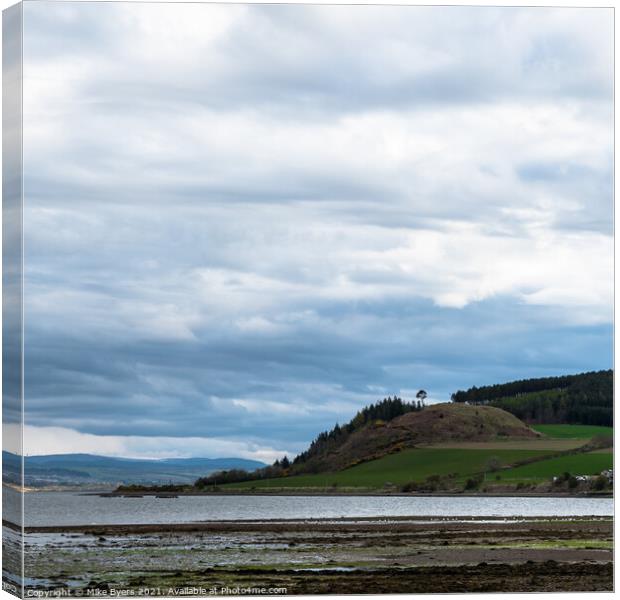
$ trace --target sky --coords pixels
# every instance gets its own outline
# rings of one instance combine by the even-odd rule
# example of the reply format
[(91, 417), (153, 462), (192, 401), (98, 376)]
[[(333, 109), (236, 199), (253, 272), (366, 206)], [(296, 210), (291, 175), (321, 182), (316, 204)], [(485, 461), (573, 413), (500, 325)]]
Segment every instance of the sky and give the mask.
[(155, 4), (28, 2), (24, 7), (25, 451), (29, 454), (84, 452), (128, 456), (240, 456), (268, 461), (303, 450), (320, 431), (350, 420), (361, 407), (392, 394), (411, 400), (422, 387), (432, 402), (447, 401), (455, 390), (517, 379), (611, 368), (613, 301), (613, 140), (612, 13), (611, 9)]

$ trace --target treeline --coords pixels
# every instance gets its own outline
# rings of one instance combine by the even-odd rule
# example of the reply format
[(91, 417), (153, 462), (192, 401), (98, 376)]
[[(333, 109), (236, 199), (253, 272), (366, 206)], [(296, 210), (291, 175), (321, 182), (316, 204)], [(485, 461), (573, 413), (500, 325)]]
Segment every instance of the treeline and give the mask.
[[(359, 411), (351, 421), (343, 426), (337, 425), (331, 430), (320, 433), (307, 450), (298, 455), (293, 462), (294, 466), (305, 463), (318, 456), (328, 453), (333, 449), (343, 444), (349, 436), (369, 423), (380, 421), (387, 422), (407, 413), (421, 411), (424, 407), (423, 399), (409, 403), (396, 396), (385, 398), (380, 402), (370, 405)], [(421, 390), (417, 396), (422, 398), (426, 397), (426, 393)]]
[[(242, 469), (233, 469), (212, 473), (211, 475), (197, 479), (194, 484), (194, 487), (202, 490), (207, 488), (211, 488), (226, 484), (279, 477), (284, 475), (284, 471), (281, 467), (274, 464), (251, 472), (246, 471)], [(280, 463), (280, 461), (275, 462)]]
[[(337, 424), (331, 430), (320, 433), (310, 445), (308, 449), (300, 454), (291, 462), (286, 456), (276, 461), (272, 465), (250, 472), (239, 469), (234, 469), (214, 473), (206, 477), (199, 478), (194, 484), (196, 488), (203, 489), (224, 484), (275, 478), (308, 471), (307, 464), (318, 457), (323, 456), (344, 443), (349, 435), (370, 423), (387, 422), (406, 413), (423, 410), (426, 393), (421, 389), (417, 396), (418, 400), (414, 402), (406, 402), (396, 396), (386, 398), (379, 402), (370, 405), (360, 410), (350, 422), (342, 426)], [(313, 464), (312, 469), (318, 466)]]
[(484, 404), (504, 409), (526, 422), (535, 423), (557, 423), (613, 426), (613, 370), (606, 370), (565, 376), (530, 379), (480, 387), (473, 387), (465, 391), (458, 391), (452, 395), (453, 402), (467, 402), (471, 404)]

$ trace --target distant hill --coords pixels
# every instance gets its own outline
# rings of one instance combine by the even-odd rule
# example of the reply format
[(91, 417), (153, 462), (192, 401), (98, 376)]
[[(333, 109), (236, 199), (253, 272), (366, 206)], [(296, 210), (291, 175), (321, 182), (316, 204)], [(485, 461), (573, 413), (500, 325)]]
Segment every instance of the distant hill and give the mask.
[[(174, 483), (191, 483), (201, 476), (225, 469), (241, 469), (252, 471), (264, 467), (265, 463), (253, 460), (238, 458), (176, 458), (155, 460), (118, 458), (86, 454), (60, 454), (56, 455), (30, 456), (25, 458), (25, 485), (36, 487), (48, 485), (93, 485), (127, 483), (151, 484)], [(3, 481), (9, 483), (20, 483), (21, 457), (3, 450)]]
[(498, 407), (509, 412), (528, 423), (567, 424), (613, 426), (613, 370), (608, 370), (556, 377), (535, 378), (479, 387), (472, 387), (465, 391), (458, 390), (451, 396), (454, 402)]
[(532, 430), (512, 414), (498, 408), (486, 406), (475, 407), (463, 404), (442, 403), (429, 406), (420, 411), (408, 412), (389, 421), (372, 421), (345, 438), (341, 444), (330, 448), (298, 467), (294, 462), (290, 473), (307, 473), (342, 470), (356, 464), (381, 457), (392, 452), (424, 444), (453, 441), (486, 441), (498, 439), (519, 439), (534, 438), (540, 435)]
[[(299, 455), (292, 463), (287, 460), (280, 461), (251, 473), (235, 470), (217, 473), (198, 479), (194, 485), (200, 489), (231, 483), (255, 481), (309, 474), (338, 472), (360, 464), (379, 459), (402, 450), (444, 442), (483, 442), (501, 440), (526, 440), (541, 437), (512, 414), (495, 407), (450, 403), (435, 404), (427, 407), (407, 405), (399, 406), (401, 400), (387, 399), (362, 411), (347, 425), (319, 435), (308, 450)], [(366, 418), (362, 415), (375, 415), (380, 412), (384, 415), (395, 415), (388, 420), (377, 418)]]

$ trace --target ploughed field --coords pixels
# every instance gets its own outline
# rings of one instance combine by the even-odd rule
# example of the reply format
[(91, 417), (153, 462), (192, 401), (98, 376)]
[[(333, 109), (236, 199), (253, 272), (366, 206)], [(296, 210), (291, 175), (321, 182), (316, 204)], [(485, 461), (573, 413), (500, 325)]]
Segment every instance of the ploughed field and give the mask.
[(542, 425), (532, 427), (545, 437), (534, 439), (483, 441), (445, 442), (404, 450), (339, 471), (309, 474), (229, 484), (220, 487), (225, 490), (248, 490), (328, 488), (347, 490), (368, 490), (402, 486), (411, 482), (423, 482), (430, 477), (442, 478), (455, 488), (462, 488), (468, 478), (481, 477), (490, 492), (494, 486), (537, 486), (565, 473), (593, 476), (613, 467), (612, 447), (583, 452), (578, 450), (596, 436), (609, 437), (613, 435), (613, 428), (573, 425)]
[(26, 570), (29, 576), (28, 589), (51, 590), (77, 596), (89, 589), (109, 594), (112, 590), (167, 595), (188, 586), (218, 593), (224, 589), (265, 588), (288, 594), (316, 593), (581, 591), (612, 590), (612, 522), (611, 518), (447, 519), (394, 517), (389, 519), (217, 522), (177, 525), (131, 525), (30, 528), (26, 536)]

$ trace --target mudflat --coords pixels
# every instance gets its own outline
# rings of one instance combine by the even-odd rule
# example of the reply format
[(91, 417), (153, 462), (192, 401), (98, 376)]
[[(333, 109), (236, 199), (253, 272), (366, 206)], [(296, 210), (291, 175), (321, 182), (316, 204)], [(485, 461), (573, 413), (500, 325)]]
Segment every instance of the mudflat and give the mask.
[(75, 595), (77, 590), (124, 591), (168, 595), (182, 589), (184, 594), (244, 593), (246, 588), (264, 588), (270, 594), (335, 593), (521, 591), (566, 591), (611, 590), (613, 585), (612, 569), (613, 519), (604, 517), (564, 518), (492, 519), (453, 518), (448, 520), (422, 517), (333, 519), (193, 523), (173, 525), (120, 525), (28, 528), (26, 536), (26, 570), (31, 578), (29, 589), (65, 590)]

